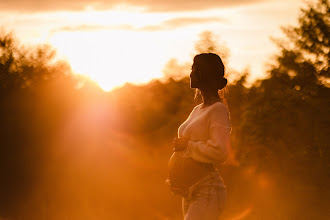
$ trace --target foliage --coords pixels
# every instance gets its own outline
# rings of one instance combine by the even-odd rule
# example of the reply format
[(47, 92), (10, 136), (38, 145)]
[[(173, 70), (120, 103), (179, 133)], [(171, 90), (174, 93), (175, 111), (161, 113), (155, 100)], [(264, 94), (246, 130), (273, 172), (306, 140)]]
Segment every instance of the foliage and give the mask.
[(59, 61), (55, 63), (55, 51), (50, 48), (49, 46), (45, 45), (34, 48), (24, 48), (18, 45), (18, 43), (10, 33), (0, 38), (0, 88), (3, 90), (14, 90), (20, 88), (25, 88), (35, 86), (53, 78), (64, 77), (70, 70), (67, 64)]
[[(177, 134), (176, 129), (185, 119), (194, 105), (193, 96), (194, 91), (189, 88), (189, 79), (187, 77), (177, 81), (171, 79), (165, 83), (155, 80), (144, 86), (135, 86), (128, 84), (119, 90), (113, 92), (112, 97), (113, 101), (118, 108), (118, 112), (122, 112), (122, 117), (121, 126), (123, 130), (128, 131), (137, 137), (141, 137), (145, 140), (147, 140), (152, 143), (162, 143), (170, 138), (173, 139)], [(134, 93), (134, 96), (129, 95)]]
[(229, 56), (229, 50), (225, 44), (226, 43), (221, 42), (218, 36), (216, 36), (213, 32), (209, 31), (204, 31), (199, 35), (199, 39), (196, 43), (195, 46), (195, 50), (197, 54), (202, 53), (214, 53), (219, 55), (224, 63), (225, 64), (226, 64)]
[(301, 10), (301, 14), (299, 18), (299, 27), (294, 27), (290, 26), (282, 29), (288, 38), (288, 42), (280, 44), (280, 45), (284, 51), (291, 52), (287, 56), (295, 59), (295, 63), (310, 65), (316, 78), (323, 77), (327, 78), (329, 81), (330, 73), (329, 67), (330, 53), (330, 38), (329, 40), (330, 32), (330, 5), (328, 0), (317, 0), (314, 5), (310, 3), (308, 8), (304, 8)]
[[(278, 181), (284, 183), (280, 185), (282, 193), (290, 193), (298, 199), (302, 193), (321, 208), (326, 209), (324, 205), (329, 201), (320, 195), (329, 192), (326, 188), (329, 172), (329, 147), (330, 119), (329, 115), (330, 109), (329, 101), (330, 90), (326, 82), (329, 78), (329, 53), (330, 49), (329, 40), (329, 2), (319, 0), (315, 6), (311, 5), (308, 9), (302, 9), (302, 13), (299, 19), (299, 27), (284, 28), (287, 35), (286, 44), (280, 44), (281, 52), (276, 59), (276, 63), (269, 71), (269, 77), (256, 83), (246, 92), (242, 92), (242, 97), (246, 97), (248, 103), (244, 103), (244, 107), (241, 111), (242, 116), (235, 115), (242, 120), (236, 127), (240, 133), (238, 150), (239, 161), (246, 166), (256, 164), (259, 170), (272, 172)], [(320, 219), (324, 217), (316, 207), (309, 207), (311, 211), (302, 218), (316, 218)], [(308, 205), (302, 201), (296, 204), (296, 208), (304, 209)], [(310, 191), (304, 191), (308, 185)]]
[[(311, 155), (315, 155), (314, 162), (321, 161), (325, 162), (324, 153), (328, 148), (327, 138), (329, 119), (328, 113), (330, 109), (328, 99), (330, 91), (326, 84), (320, 82), (320, 76), (325, 77), (329, 76), (328, 60), (329, 62), (329, 53), (324, 53), (324, 51), (330, 51), (329, 39), (327, 37), (330, 26), (329, 21), (329, 3), (326, 1), (318, 1), (315, 7), (312, 6), (308, 9), (303, 9), (299, 22), (300, 26), (285, 29), (288, 37), (289, 42), (295, 47), (291, 48), (281, 46), (281, 53), (277, 58), (277, 64), (272, 67), (269, 78), (257, 83), (250, 89), (249, 98), (251, 104), (246, 111), (246, 120), (242, 125), (245, 129), (252, 144), (271, 145), (274, 150), (280, 146), (287, 150), (282, 155), (288, 155), (293, 145), (305, 154), (296, 158), (298, 160)], [(309, 150), (322, 153), (316, 153), (308, 154)], [(277, 122), (277, 126), (270, 126), (273, 122)], [(317, 37), (313, 36), (314, 33), (318, 33)]]
[[(53, 132), (63, 116), (67, 112), (69, 107), (65, 100), (58, 101), (61, 95), (66, 92), (68, 87), (73, 87), (77, 80), (68, 74), (70, 71), (69, 66), (62, 62), (54, 60), (55, 56), (55, 52), (47, 46), (26, 49), (18, 45), (18, 43), (12, 35), (8, 34), (0, 37), (0, 138), (1, 142), (0, 151), (0, 213), (4, 216), (10, 217), (11, 214), (16, 212), (24, 203), (24, 201), (39, 183), (39, 179), (43, 173), (48, 150), (45, 147), (52, 136)], [(67, 94), (65, 98), (70, 98)]]

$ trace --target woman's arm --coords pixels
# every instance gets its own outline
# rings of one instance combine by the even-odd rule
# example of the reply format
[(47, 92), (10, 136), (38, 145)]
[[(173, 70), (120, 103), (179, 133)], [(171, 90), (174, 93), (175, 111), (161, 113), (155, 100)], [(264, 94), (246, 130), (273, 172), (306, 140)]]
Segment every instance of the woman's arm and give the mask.
[(230, 131), (231, 131), (229, 119), (229, 113), (227, 108), (222, 104), (218, 104), (213, 110), (210, 114), (209, 139), (204, 141), (195, 141), (189, 140), (187, 147), (188, 153), (191, 157), (197, 161), (206, 163), (221, 162), (225, 162), (228, 157), (230, 146)]
[(187, 146), (189, 153), (190, 157), (197, 161), (207, 163), (219, 162), (221, 163), (227, 161), (230, 145), (230, 129), (220, 126), (214, 126), (210, 128), (210, 139), (206, 141), (195, 141), (189, 140)]

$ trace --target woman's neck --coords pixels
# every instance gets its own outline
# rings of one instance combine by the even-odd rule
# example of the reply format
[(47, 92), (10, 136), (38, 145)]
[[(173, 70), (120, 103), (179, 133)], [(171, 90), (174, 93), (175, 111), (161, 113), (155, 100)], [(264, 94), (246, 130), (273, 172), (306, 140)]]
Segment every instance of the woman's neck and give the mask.
[(203, 103), (202, 102), (203, 107), (211, 105), (217, 102), (221, 101), (221, 100), (217, 92), (208, 92), (202, 91)]

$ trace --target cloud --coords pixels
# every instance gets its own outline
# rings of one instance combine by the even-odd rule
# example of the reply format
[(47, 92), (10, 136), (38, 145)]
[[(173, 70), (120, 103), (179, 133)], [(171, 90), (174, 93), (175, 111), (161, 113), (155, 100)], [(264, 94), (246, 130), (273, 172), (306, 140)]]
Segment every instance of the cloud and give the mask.
[(93, 31), (112, 30), (116, 30), (139, 31), (158, 31), (171, 30), (191, 25), (210, 23), (219, 22), (227, 22), (225, 19), (217, 17), (180, 17), (182, 18), (177, 18), (166, 20), (157, 25), (150, 25), (139, 27), (138, 28), (128, 24), (114, 25), (85, 25), (67, 26), (61, 27), (53, 30), (52, 32), (63, 32), (69, 31), (67, 32), (78, 31)]
[(102, 25), (76, 25), (74, 26), (66, 26), (54, 29), (52, 32), (65, 32), (84, 31), (94, 31), (111, 30), (132, 30), (136, 29), (132, 26), (130, 25), (114, 25), (110, 26)]
[(57, 11), (79, 11), (84, 10), (89, 7), (93, 8), (97, 10), (104, 10), (113, 8), (119, 5), (126, 5), (136, 7), (140, 7), (145, 8), (147, 11), (158, 12), (199, 11), (199, 10), (219, 8), (226, 7), (233, 7), (241, 5), (252, 4), (260, 2), (271, 1), (271, 0), (199, 0), (166, 0), (168, 1), (160, 0), (92, 0), (24, 0), (0, 0), (0, 11), (9, 11), (32, 12)]
[(218, 17), (203, 17), (205, 18), (197, 17), (183, 17), (181, 18), (176, 18), (168, 20), (165, 21), (158, 25), (155, 25), (145, 26), (141, 28), (140, 29), (140, 30), (145, 31), (153, 31), (170, 30), (187, 26), (192, 25), (209, 23), (220, 22), (226, 22), (226, 20)]

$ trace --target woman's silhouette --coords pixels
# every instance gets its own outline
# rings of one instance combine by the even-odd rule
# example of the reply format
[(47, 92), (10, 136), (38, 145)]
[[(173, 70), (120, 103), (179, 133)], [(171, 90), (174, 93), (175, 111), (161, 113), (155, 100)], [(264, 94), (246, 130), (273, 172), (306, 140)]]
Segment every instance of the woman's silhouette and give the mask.
[(183, 196), (182, 207), (185, 220), (217, 220), (223, 210), (227, 195), (224, 183), (218, 172), (215, 168), (218, 163), (222, 163), (227, 160), (230, 143), (229, 137), (231, 129), (230, 126), (228, 110), (218, 92), (226, 86), (227, 81), (224, 77), (224, 66), (221, 59), (218, 55), (211, 53), (203, 53), (195, 56), (190, 77), (191, 81), (191, 88), (195, 88), (201, 92), (203, 102), (194, 108), (188, 118), (178, 129), (178, 138), (173, 139), (174, 151), (175, 151), (169, 162), (169, 183), (173, 192)]

